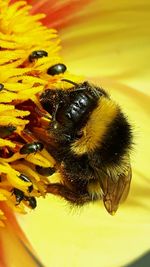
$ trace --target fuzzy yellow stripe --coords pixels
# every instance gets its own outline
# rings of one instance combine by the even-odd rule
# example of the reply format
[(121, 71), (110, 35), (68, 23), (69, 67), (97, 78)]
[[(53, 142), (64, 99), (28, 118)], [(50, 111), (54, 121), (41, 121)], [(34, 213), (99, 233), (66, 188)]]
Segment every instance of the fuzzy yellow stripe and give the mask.
[(92, 112), (88, 121), (86, 125), (82, 130), (83, 130), (83, 137), (73, 143), (71, 147), (71, 150), (78, 155), (81, 155), (95, 150), (97, 147), (100, 148), (102, 142), (103, 137), (105, 134), (110, 123), (112, 122), (116, 115), (118, 111), (118, 107), (117, 106), (114, 102), (109, 100), (109, 99), (103, 97), (99, 99), (99, 100), (97, 108)]

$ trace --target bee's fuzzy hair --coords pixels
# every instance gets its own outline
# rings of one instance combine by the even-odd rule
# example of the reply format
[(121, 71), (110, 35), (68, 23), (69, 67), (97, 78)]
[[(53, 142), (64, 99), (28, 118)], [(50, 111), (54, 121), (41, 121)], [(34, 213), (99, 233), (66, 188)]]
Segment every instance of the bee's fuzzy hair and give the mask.
[(105, 161), (108, 164), (117, 163), (131, 147), (132, 141), (132, 130), (130, 125), (127, 120), (127, 119), (121, 111), (118, 105), (109, 98), (101, 97), (98, 102), (98, 104), (91, 114), (86, 124), (83, 128), (83, 136), (79, 139), (74, 141), (71, 146), (71, 150), (74, 154), (79, 155), (87, 154), (92, 153), (99, 153), (101, 160), (105, 165)]

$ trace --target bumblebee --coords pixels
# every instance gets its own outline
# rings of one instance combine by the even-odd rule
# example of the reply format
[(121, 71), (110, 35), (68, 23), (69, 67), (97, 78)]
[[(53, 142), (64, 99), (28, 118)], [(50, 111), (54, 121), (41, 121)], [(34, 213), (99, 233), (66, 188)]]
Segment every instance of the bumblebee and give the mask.
[(131, 178), (130, 152), (132, 147), (132, 129), (126, 117), (122, 112), (119, 106), (112, 100), (106, 91), (86, 81), (82, 83), (77, 84), (69, 80), (62, 80), (72, 84), (72, 88), (65, 90), (54, 90), (48, 89), (40, 96), (40, 101), (44, 109), (52, 115), (52, 120), (49, 125), (47, 130), (48, 138), (46, 142), (47, 149), (57, 162), (56, 167), (62, 175), (62, 179), (61, 183), (51, 183), (47, 185), (47, 192), (60, 196), (72, 203), (78, 205), (82, 205), (88, 202), (102, 199), (106, 210), (111, 214), (115, 213), (120, 203), (128, 194), (130, 186)]

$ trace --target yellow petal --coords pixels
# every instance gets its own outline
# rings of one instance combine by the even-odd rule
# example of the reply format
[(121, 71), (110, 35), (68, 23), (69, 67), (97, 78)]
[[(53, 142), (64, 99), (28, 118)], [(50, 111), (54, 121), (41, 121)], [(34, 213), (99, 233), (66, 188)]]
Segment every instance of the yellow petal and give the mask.
[(148, 0), (144, 0), (143, 2), (134, 0), (129, 2), (124, 0), (120, 2), (119, 0), (115, 1), (108, 0), (106, 1), (97, 0), (92, 2), (87, 7), (78, 14), (77, 23), (71, 26), (66, 30), (61, 30), (61, 37), (63, 41), (64, 48), (63, 51), (63, 55), (71, 70), (78, 74), (83, 74), (89, 77), (110, 78), (119, 81), (124, 84), (136, 88), (141, 91), (146, 91), (149, 95), (149, 78), (150, 66), (148, 58), (150, 58), (150, 49), (149, 45), (150, 41), (150, 22), (149, 18), (150, 14), (150, 3)]

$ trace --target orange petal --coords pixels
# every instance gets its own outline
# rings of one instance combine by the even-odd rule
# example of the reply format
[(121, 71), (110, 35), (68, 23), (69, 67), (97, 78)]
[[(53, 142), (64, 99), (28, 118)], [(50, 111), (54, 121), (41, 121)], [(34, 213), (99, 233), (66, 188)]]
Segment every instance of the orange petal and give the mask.
[(6, 261), (4, 253), (4, 249), (2, 239), (0, 235), (0, 266), (4, 267), (8, 267), (8, 264), (7, 266)]
[(10, 209), (4, 204), (1, 204), (1, 208), (5, 213), (6, 218), (7, 217), (6, 225), (5, 226), (0, 228), (0, 254), (1, 252), (0, 261), (0, 266), (5, 267), (13, 267), (13, 266), (17, 267), (24, 266), (33, 267), (42, 266), (34, 252), (31, 246), (27, 240), (25, 235), (19, 226), (14, 215)]
[(42, 0), (44, 1), (38, 0), (37, 1), (31, 0), (26, 1), (33, 6), (32, 11), (33, 15), (35, 13), (41, 12), (39, 13), (44, 13), (48, 16), (46, 18), (42, 19), (42, 22), (51, 28), (61, 29), (67, 27), (71, 24), (76, 23), (76, 13), (86, 6), (92, 1), (90, 0), (75, 0), (71, 1), (71, 0), (60, 1), (56, 2), (55, 0), (47, 1), (49, 0)]

